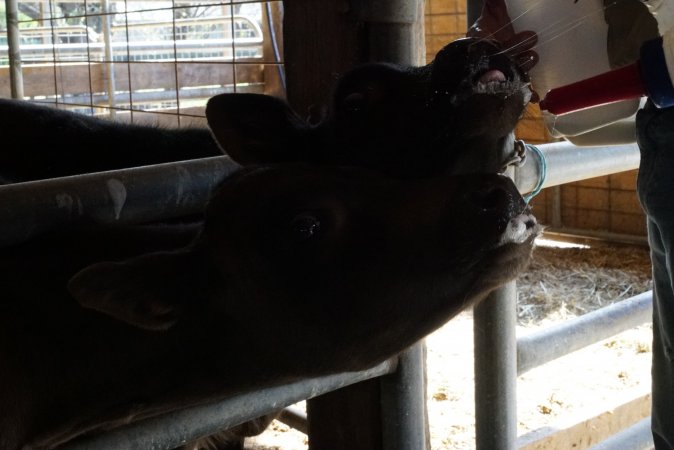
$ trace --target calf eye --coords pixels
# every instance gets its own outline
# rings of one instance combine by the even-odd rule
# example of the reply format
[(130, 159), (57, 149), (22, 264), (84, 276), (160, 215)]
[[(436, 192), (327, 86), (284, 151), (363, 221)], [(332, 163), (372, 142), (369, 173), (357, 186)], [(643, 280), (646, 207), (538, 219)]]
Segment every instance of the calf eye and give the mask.
[(291, 223), (291, 230), (294, 237), (300, 241), (305, 241), (315, 237), (321, 232), (321, 221), (316, 215), (309, 213), (301, 213), (294, 217)]
[(345, 108), (349, 111), (354, 112), (358, 112), (362, 110), (365, 106), (365, 97), (362, 93), (358, 92), (354, 92), (346, 96), (343, 100), (343, 104)]

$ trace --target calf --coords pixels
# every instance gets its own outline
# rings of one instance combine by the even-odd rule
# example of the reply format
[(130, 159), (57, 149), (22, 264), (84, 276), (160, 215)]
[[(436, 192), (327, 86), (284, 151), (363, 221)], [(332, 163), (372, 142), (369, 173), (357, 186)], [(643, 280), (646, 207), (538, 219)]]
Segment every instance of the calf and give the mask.
[(183, 248), (138, 254), (147, 244), (131, 249), (126, 239), (100, 230), (89, 239), (77, 233), (50, 240), (45, 236), (4, 252), (0, 271), (3, 289), (0, 314), (0, 411), (0, 449), (52, 449), (78, 436), (241, 392), (315, 376), (364, 369), (397, 354), (518, 273), (527, 264), (538, 227), (510, 179), (495, 174), (398, 180), (364, 169), (285, 164), (245, 168), (222, 184), (212, 196), (199, 237)]
[(0, 154), (0, 183), (9, 183), (59, 177), (94, 172), (221, 155), (221, 151), (206, 128), (167, 128), (119, 123), (18, 100), (0, 99), (0, 135), (2, 139), (2, 150)]
[[(526, 76), (511, 59), (500, 51), (498, 45), (486, 40), (462, 39), (450, 43), (437, 54), (433, 62), (423, 67), (406, 67), (382, 63), (366, 64), (348, 72), (337, 82), (332, 100), (322, 117), (311, 120), (302, 119), (284, 100), (257, 94), (221, 94), (210, 101), (218, 106), (210, 124), (218, 133), (224, 151), (239, 163), (303, 161), (332, 165), (351, 165), (375, 169), (396, 177), (416, 177), (458, 173), (501, 172), (510, 164), (520, 162), (522, 157), (514, 148), (513, 130), (531, 96)], [(219, 155), (221, 151), (207, 129), (172, 129), (115, 123), (25, 102), (0, 99), (0, 134), (3, 138), (0, 160), (0, 182), (10, 183)]]
[[(271, 97), (253, 94), (222, 94), (210, 100), (218, 106), (220, 116), (212, 118), (221, 126), (213, 128), (228, 145), (222, 149), (237, 161), (245, 163), (261, 159), (275, 162), (299, 160), (332, 165), (353, 165), (375, 169), (396, 177), (424, 177), (445, 174), (503, 172), (509, 165), (522, 163), (523, 157), (516, 148), (513, 131), (532, 95), (526, 74), (494, 42), (467, 38), (452, 42), (441, 50), (430, 64), (422, 67), (403, 67), (391, 64), (376, 63), (360, 66), (345, 74), (338, 82), (330, 106), (315, 125), (299, 117), (285, 102)], [(279, 142), (294, 143), (279, 147)]]

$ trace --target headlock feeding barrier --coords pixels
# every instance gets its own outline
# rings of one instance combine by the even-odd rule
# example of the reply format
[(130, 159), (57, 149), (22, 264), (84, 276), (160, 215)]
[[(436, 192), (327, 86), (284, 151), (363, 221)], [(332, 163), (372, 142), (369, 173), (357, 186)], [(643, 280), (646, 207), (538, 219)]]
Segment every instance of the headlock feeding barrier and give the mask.
[[(21, 242), (46, 230), (80, 222), (107, 224), (128, 224), (167, 219), (196, 213), (202, 210), (212, 189), (239, 168), (227, 156), (210, 158), (0, 186), (1, 247)], [(396, 358), (363, 372), (338, 374), (242, 394), (223, 401), (186, 409), (125, 426), (97, 436), (85, 437), (64, 447), (72, 449), (169, 449), (290, 405), (367, 379), (381, 378), (382, 449), (391, 450), (430, 450), (425, 403), (425, 346), (421, 341)], [(495, 291), (474, 309), (476, 428), (476, 447), (481, 450), (513, 450), (517, 448), (516, 380), (519, 374), (602, 339), (651, 320), (652, 293), (645, 293), (530, 335), (516, 338), (516, 287), (514, 282)], [(640, 164), (637, 144), (602, 147), (578, 147), (565, 142), (538, 145), (537, 151), (528, 148), (527, 163), (509, 173), (522, 193), (594, 177), (635, 169)], [(381, 29), (372, 42), (373, 53), (380, 58), (418, 66), (425, 52), (419, 50), (421, 12), (422, 0), (373, 1), (363, 13)], [(595, 450), (647, 448), (650, 444), (649, 420), (645, 419), (632, 427), (595, 446)], [(306, 429), (306, 419), (290, 411), (285, 420), (300, 429)], [(480, 10), (476, 2), (469, 2), (469, 16)]]

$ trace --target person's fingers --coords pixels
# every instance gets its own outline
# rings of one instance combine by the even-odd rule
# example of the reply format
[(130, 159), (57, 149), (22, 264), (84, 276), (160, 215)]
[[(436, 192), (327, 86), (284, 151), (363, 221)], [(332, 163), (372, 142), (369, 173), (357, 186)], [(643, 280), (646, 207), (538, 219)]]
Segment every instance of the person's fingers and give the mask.
[(507, 7), (504, 0), (485, 0), (480, 17), (471, 26), (465, 36), (483, 38), (493, 38), (496, 40), (503, 41), (508, 39), (514, 35), (514, 31), (510, 23), (510, 19), (508, 15)]
[(506, 5), (504, 0), (485, 0), (481, 17), (485, 18), (483, 26), (495, 39), (502, 42), (510, 39), (515, 34), (511, 22)]
[(537, 44), (538, 40), (538, 36), (536, 32), (527, 30), (515, 34), (504, 43), (509, 47), (513, 47), (514, 53), (519, 53), (533, 48)]

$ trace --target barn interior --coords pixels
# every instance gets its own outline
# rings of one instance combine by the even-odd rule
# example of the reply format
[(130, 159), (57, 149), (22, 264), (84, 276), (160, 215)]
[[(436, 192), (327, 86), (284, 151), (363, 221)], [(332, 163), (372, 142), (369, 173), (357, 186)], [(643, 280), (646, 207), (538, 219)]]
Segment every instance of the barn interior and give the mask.
[[(557, 124), (530, 102), (515, 130), (516, 138), (526, 143), (527, 164), (507, 170), (522, 194), (530, 194), (530, 206), (545, 229), (529, 271), (490, 294), (489, 298), (438, 332), (389, 361), (367, 371), (316, 378), (238, 396), (124, 426), (67, 444), (66, 449), (173, 449), (189, 441), (283, 408), (285, 412), (261, 435), (247, 440), (246, 449), (265, 450), (349, 449), (380, 450), (651, 448), (649, 370), (652, 299), (646, 220), (635, 191), (640, 155), (635, 142), (596, 144), (602, 137), (588, 132), (570, 140), (555, 133)], [(0, 98), (20, 99), (111, 121), (168, 127), (207, 127), (205, 110), (208, 99), (220, 93), (256, 93), (282, 98), (304, 117), (318, 117), (329, 100), (335, 81), (350, 69), (366, 62), (384, 62), (417, 67), (430, 63), (446, 44), (462, 37), (481, 12), (481, 0), (299, 0), (287, 1), (229, 0), (99, 0), (4, 0), (0, 5)], [(84, 218), (61, 214), (49, 194), (68, 187), (86, 203), (81, 214), (104, 223), (134, 223), (200, 212), (212, 188), (237, 168), (226, 155), (119, 171), (119, 178), (127, 181), (125, 211), (106, 211), (105, 173), (0, 186), (0, 246), (9, 246), (43, 230)], [(592, 365), (600, 350), (612, 352), (601, 366), (616, 375), (605, 391), (570, 379), (553, 382), (564, 388), (545, 390), (551, 379), (571, 364)], [(177, 206), (166, 202), (175, 195), (176, 177), (190, 173), (190, 201)], [(602, 402), (588, 401), (574, 409), (570, 404), (599, 391)], [(578, 30), (569, 25), (546, 37), (552, 41)], [(621, 119), (617, 134), (635, 124), (631, 112)], [(454, 339), (474, 341), (456, 354)], [(8, 139), (0, 135), (0, 152)], [(605, 376), (590, 371), (590, 378)]]

